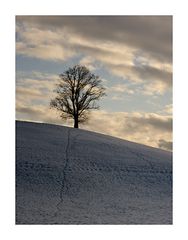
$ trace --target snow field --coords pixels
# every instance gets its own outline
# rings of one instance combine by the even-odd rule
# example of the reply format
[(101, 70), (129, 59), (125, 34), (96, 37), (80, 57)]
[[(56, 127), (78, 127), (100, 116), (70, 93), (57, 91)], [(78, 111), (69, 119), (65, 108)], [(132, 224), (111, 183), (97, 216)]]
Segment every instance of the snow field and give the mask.
[(46, 124), (41, 124), (16, 121), (16, 223), (21, 224), (172, 224), (172, 153), (104, 135), (78, 129)]

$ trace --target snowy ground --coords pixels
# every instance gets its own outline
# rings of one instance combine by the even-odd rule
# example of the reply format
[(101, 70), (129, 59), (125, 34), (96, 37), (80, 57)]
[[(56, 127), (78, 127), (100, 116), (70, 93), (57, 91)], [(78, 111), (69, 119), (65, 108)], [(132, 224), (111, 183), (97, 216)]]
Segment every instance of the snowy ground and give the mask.
[(172, 224), (172, 153), (104, 135), (82, 130), (52, 125), (16, 121), (16, 223), (19, 224)]

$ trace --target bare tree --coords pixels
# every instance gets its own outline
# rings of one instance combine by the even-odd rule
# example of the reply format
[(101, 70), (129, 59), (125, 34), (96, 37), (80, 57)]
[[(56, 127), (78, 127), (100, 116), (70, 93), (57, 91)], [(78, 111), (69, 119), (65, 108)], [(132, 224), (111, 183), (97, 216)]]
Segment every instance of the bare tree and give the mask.
[(91, 109), (99, 109), (99, 107), (95, 102), (105, 95), (105, 89), (101, 83), (101, 79), (97, 76), (89, 71), (85, 66), (77, 65), (71, 68), (70, 68), (63, 73), (59, 75), (60, 80), (55, 91), (58, 95), (50, 101), (50, 106), (57, 109), (60, 113), (62, 119), (74, 118), (74, 128), (78, 128), (79, 122), (85, 122), (88, 118), (88, 114)]

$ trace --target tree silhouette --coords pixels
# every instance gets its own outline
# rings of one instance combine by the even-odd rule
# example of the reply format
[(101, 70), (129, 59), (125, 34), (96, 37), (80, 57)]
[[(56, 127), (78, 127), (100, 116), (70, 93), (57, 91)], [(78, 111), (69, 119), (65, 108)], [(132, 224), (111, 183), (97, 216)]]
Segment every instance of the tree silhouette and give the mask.
[(84, 66), (77, 65), (71, 68), (70, 68), (63, 73), (59, 75), (60, 79), (55, 90), (57, 94), (55, 98), (51, 100), (50, 105), (51, 107), (55, 108), (60, 112), (60, 116), (62, 119), (66, 119), (70, 118), (74, 119), (74, 128), (78, 128), (80, 122), (85, 122), (88, 118), (88, 114), (91, 109), (99, 109), (99, 107), (95, 102), (105, 95), (105, 89), (101, 83), (101, 79), (96, 75), (92, 73)]

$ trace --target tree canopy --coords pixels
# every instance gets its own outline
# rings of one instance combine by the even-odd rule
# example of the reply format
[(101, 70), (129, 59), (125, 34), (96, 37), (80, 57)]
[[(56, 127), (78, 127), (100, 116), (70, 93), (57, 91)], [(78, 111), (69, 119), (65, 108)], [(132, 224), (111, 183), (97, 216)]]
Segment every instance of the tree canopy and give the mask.
[(78, 128), (79, 123), (84, 122), (88, 119), (88, 114), (90, 110), (95, 109), (99, 109), (99, 105), (97, 105), (97, 101), (103, 96), (105, 95), (105, 89), (102, 85), (102, 80), (96, 75), (90, 72), (90, 70), (84, 66), (78, 65), (73, 66), (75, 67), (70, 68), (63, 73), (59, 75), (60, 78), (55, 91), (58, 95), (50, 101), (50, 106), (56, 109), (60, 112), (60, 116), (62, 119), (66, 119), (70, 118), (74, 119), (74, 128)]

